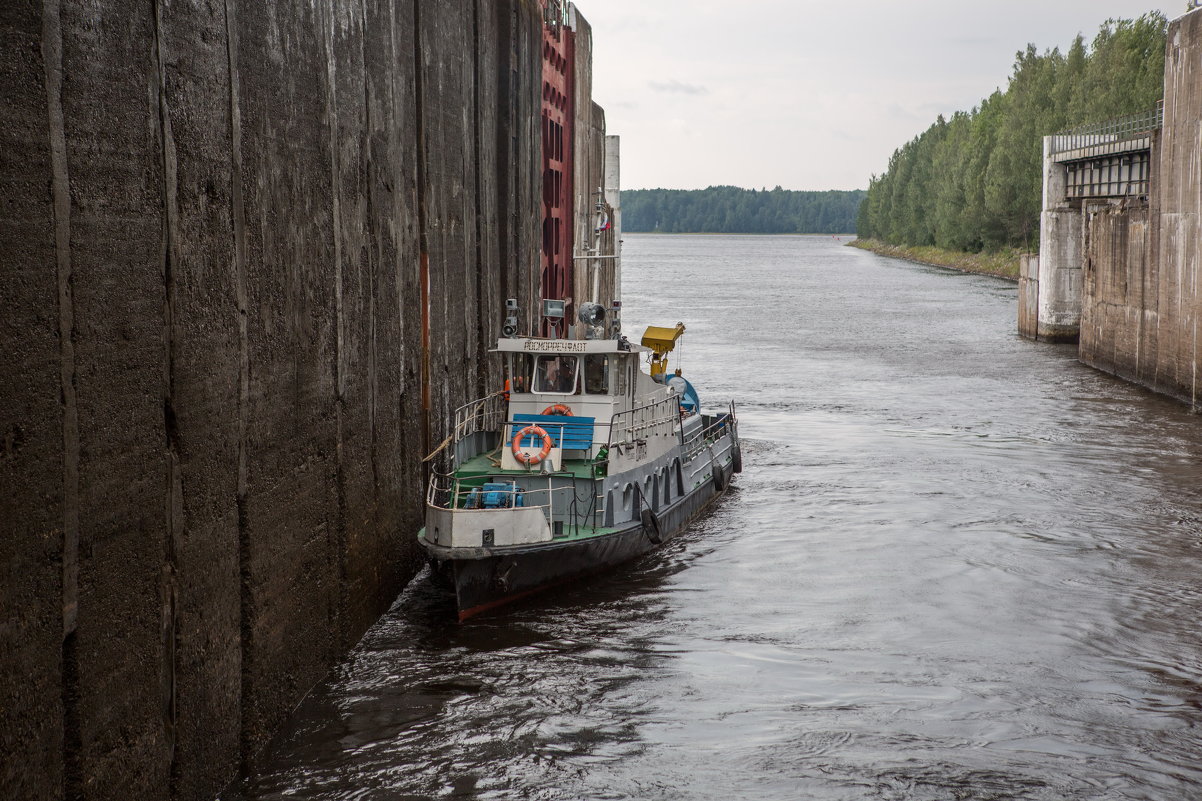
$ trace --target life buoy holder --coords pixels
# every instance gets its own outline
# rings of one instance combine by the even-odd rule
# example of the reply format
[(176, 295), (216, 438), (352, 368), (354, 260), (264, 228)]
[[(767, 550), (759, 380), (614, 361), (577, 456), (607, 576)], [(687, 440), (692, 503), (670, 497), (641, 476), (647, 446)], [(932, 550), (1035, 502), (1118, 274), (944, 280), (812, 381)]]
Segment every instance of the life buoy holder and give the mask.
[[(553, 441), (549, 434), (540, 426), (532, 424), (527, 426), (514, 435), (511, 446), (511, 450), (515, 459), (526, 466), (531, 466), (541, 463), (549, 454), (553, 446)], [(521, 443), (527, 435), (541, 436), (543, 440), (543, 445), (539, 453), (531, 455), (521, 450)]]
[(556, 403), (545, 408), (541, 414), (545, 416), (551, 415), (568, 416), (573, 416), (573, 412), (566, 404)]

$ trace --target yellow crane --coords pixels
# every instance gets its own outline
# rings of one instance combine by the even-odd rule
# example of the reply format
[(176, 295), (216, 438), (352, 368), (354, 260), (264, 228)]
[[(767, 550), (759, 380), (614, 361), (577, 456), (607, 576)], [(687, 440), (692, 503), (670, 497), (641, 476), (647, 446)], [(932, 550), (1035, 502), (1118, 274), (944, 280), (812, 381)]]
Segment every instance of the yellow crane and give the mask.
[(673, 350), (678, 339), (682, 336), (686, 329), (684, 324), (678, 322), (675, 328), (648, 326), (642, 337), (641, 344), (652, 349), (653, 355), (650, 367), (650, 376), (658, 381), (663, 377), (667, 370), (667, 354)]

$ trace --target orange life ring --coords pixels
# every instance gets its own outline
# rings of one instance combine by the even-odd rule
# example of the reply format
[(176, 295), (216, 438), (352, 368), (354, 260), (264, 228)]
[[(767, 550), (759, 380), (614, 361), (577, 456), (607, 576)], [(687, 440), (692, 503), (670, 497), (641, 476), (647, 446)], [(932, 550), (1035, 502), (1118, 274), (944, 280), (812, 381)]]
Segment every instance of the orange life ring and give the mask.
[(545, 416), (548, 415), (573, 416), (573, 414), (570, 408), (564, 404), (559, 403), (546, 407), (541, 414)]
[[(538, 464), (548, 456), (553, 446), (553, 441), (549, 434), (540, 426), (532, 424), (520, 430), (512, 439), (511, 450), (516, 460), (527, 466)], [(538, 454), (532, 455), (526, 453), (521, 450), (521, 442), (528, 435), (541, 435), (543, 439), (543, 445), (541, 450)]]

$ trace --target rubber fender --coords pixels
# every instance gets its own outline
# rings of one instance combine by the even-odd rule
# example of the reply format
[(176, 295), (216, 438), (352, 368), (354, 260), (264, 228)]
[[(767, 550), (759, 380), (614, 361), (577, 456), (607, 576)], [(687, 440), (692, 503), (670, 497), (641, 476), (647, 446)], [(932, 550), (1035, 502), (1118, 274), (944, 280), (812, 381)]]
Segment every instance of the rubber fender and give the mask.
[(663, 542), (663, 534), (658, 516), (650, 509), (643, 509), (640, 517), (643, 531), (651, 542), (655, 544), (659, 544)]
[(715, 461), (713, 464), (712, 479), (715, 489), (720, 492), (725, 488), (726, 480), (724, 475), (722, 466)]
[(741, 454), (741, 448), (737, 445), (733, 448), (732, 461), (732, 473), (741, 473), (743, 468)]

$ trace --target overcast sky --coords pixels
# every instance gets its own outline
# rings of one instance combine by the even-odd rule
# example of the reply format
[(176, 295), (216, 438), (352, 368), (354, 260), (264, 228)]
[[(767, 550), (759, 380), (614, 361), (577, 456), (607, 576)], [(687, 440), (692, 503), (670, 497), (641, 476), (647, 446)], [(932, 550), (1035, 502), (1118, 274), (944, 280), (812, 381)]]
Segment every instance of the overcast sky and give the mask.
[(958, 0), (840, 2), (836, 0), (575, 0), (594, 29), (594, 98), (606, 109), (608, 133), (622, 136), (622, 183), (625, 188), (699, 188), (718, 184), (806, 190), (866, 188), (871, 174), (883, 172), (892, 151), (930, 125), (938, 114), (970, 109), (991, 92), (1006, 85), (1017, 51), (1033, 42), (1041, 52), (1056, 46), (1065, 51), (1078, 32), (1090, 41), (1106, 18), (1131, 18), (1158, 9), (1171, 19), (1185, 12), (1186, 0), (1151, 3), (1138, 0), (1011, 0), (993, 3)]

